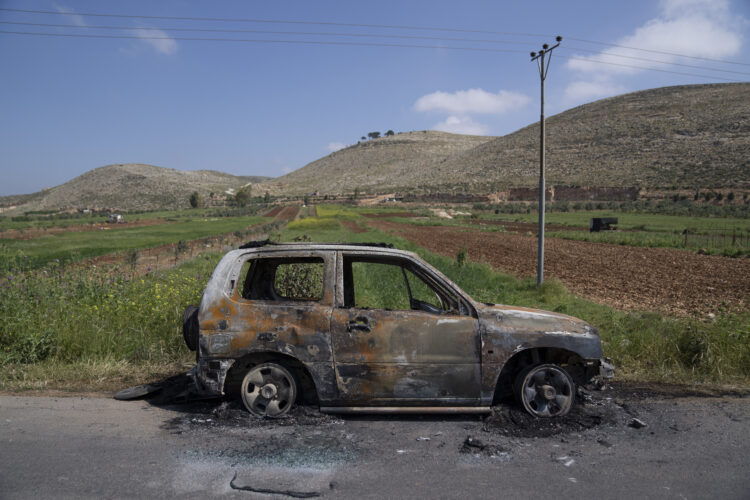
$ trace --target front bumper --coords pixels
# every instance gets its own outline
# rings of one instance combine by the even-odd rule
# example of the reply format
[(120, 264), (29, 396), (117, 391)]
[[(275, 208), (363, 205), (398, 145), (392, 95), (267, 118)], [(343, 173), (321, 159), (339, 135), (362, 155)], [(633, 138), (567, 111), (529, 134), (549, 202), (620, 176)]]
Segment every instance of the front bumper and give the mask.
[(224, 384), (228, 372), (235, 361), (234, 359), (221, 359), (209, 360), (200, 358), (189, 374), (193, 379), (197, 393), (201, 396), (208, 397), (212, 396), (219, 397), (224, 396)]
[(608, 380), (613, 378), (615, 369), (610, 358), (606, 357), (607, 358), (600, 358), (599, 363), (599, 375), (602, 380)]

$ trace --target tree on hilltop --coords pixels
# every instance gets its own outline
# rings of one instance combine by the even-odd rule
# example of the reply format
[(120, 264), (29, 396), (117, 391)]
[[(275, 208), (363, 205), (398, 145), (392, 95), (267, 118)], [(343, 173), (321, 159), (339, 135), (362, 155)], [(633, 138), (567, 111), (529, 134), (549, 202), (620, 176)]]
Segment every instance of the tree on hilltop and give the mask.
[(367, 134), (369, 138), (374, 139), (379, 138), (380, 136), (380, 132), (378, 131), (372, 131), (374, 132), (370, 132)]
[(383, 135), (387, 136), (391, 136), (395, 135), (394, 131), (393, 130), (389, 130)]

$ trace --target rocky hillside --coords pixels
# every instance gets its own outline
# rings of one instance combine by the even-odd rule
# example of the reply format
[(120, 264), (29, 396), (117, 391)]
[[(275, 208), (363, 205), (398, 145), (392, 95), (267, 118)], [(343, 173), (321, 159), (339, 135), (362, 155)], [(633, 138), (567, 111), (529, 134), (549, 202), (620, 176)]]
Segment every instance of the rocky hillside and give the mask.
[[(750, 187), (750, 83), (667, 87), (631, 93), (586, 104), (547, 118), (547, 179), (550, 184), (597, 186), (678, 186), (686, 188), (709, 187)], [(460, 136), (438, 132), (414, 132), (365, 142), (334, 153), (272, 182), (273, 189), (294, 194), (319, 190), (322, 194), (352, 192), (356, 187), (382, 192), (428, 188), (443, 190), (461, 187), (471, 193), (520, 186), (534, 186), (538, 183), (539, 127), (537, 123), (500, 138)]]
[[(547, 119), (547, 177), (549, 182), (569, 185), (630, 186), (733, 187), (750, 185), (750, 83), (667, 87), (631, 93), (580, 106)], [(510, 185), (533, 185), (538, 181), (539, 143), (538, 123), (503, 137), (497, 138), (467, 152), (452, 158), (441, 167), (441, 176), (458, 181), (462, 172), (473, 177), (486, 177)]]
[(270, 179), (266, 177), (241, 177), (211, 170), (183, 171), (142, 164), (116, 164), (93, 169), (61, 185), (28, 195), (0, 197), (0, 207), (3, 207), (3, 215), (13, 215), (29, 211), (86, 208), (108, 208), (122, 210), (177, 208), (185, 208), (189, 206), (189, 195), (196, 190), (207, 200), (213, 192), (215, 197), (225, 196), (227, 191), (235, 190), (248, 183), (256, 183)]
[(395, 186), (407, 186), (436, 183), (432, 176), (437, 166), (451, 158), (468, 151), (492, 139), (491, 137), (460, 135), (434, 131), (420, 131), (403, 133), (359, 143), (328, 155), (286, 175), (265, 183), (273, 193), (300, 194), (317, 191), (327, 194), (352, 192), (355, 188), (383, 191)]

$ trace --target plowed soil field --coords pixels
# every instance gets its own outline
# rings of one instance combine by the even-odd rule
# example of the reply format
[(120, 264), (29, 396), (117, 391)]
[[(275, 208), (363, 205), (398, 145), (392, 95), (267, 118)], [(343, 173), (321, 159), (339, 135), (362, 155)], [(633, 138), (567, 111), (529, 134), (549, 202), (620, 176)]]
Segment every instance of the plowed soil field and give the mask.
[(367, 229), (361, 226), (361, 225), (354, 221), (350, 220), (342, 220), (341, 223), (343, 226), (354, 233), (362, 233), (367, 231)]
[[(622, 309), (637, 310), (656, 310), (672, 314), (683, 315), (715, 313), (723, 305), (734, 311), (747, 311), (750, 294), (750, 259), (703, 255), (673, 249), (633, 247), (549, 238), (545, 246), (545, 278), (558, 278), (572, 293)], [(494, 233), (453, 227), (419, 226), (369, 218), (366, 225), (393, 233), (434, 252), (455, 258), (456, 252), (465, 247), (470, 260), (488, 263), (494, 268), (521, 277), (536, 276), (537, 252), (537, 237), (520, 234)]]
[(283, 220), (285, 221), (294, 219), (299, 211), (299, 206), (294, 205), (290, 206), (279, 206), (275, 207), (262, 215), (265, 217), (273, 217), (277, 220)]
[(296, 206), (286, 206), (276, 215), (275, 220), (282, 220), (289, 221), (294, 219), (297, 215), (299, 211), (300, 207), (295, 205)]
[(262, 215), (265, 217), (275, 217), (282, 211), (283, 207), (281, 206), (276, 206)]

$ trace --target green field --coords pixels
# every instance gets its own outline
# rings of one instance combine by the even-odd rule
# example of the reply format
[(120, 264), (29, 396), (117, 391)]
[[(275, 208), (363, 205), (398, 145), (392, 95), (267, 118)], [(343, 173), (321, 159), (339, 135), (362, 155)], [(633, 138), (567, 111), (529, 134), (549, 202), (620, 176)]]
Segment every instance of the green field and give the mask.
[[(0, 390), (44, 389), (87, 390), (108, 390), (153, 380), (185, 369), (193, 356), (184, 345), (180, 332), (183, 307), (197, 302), (220, 255), (210, 252), (170, 270), (130, 279), (129, 273), (106, 268), (52, 266), (44, 269), (31, 270), (0, 281), (0, 311), (4, 320), (0, 326)], [(351, 234), (340, 222), (358, 218), (359, 211), (341, 207), (317, 207), (321, 217), (308, 217), (292, 224), (280, 233), (281, 241), (306, 240), (325, 242), (391, 242), (398, 248), (415, 251), (454, 281), (477, 301), (536, 307), (580, 317), (596, 326), (601, 333), (605, 354), (615, 360), (618, 378), (631, 380), (750, 386), (750, 313), (732, 314), (722, 313), (713, 319), (674, 318), (652, 312), (625, 312), (573, 296), (557, 281), (548, 281), (539, 289), (532, 280), (521, 280), (495, 271), (483, 264), (458, 261), (428, 252), (404, 240), (379, 231)]]
[[(0, 216), (0, 238), (3, 231), (12, 230), (42, 229), (56, 227), (68, 228), (72, 226), (102, 224), (107, 223), (108, 215), (94, 214), (77, 214), (60, 214), (52, 216), (34, 215), (27, 216), (5, 217)], [(208, 207), (186, 210), (175, 210), (149, 211), (129, 213), (122, 213), (125, 221), (130, 222), (149, 220), (185, 221), (200, 218), (234, 215), (255, 215), (260, 206), (249, 206), (242, 208)]]
[(70, 232), (46, 235), (26, 240), (0, 238), (0, 272), (9, 272), (13, 269), (19, 268), (26, 269), (39, 267), (56, 261), (69, 262), (128, 249), (141, 249), (186, 240), (198, 239), (221, 234), (245, 230), (250, 226), (270, 221), (272, 219), (256, 216), (239, 217), (191, 218), (157, 225), (123, 228), (114, 224), (108, 225), (106, 230)]
[[(608, 211), (599, 211), (595, 210), (583, 212), (545, 213), (545, 221), (550, 224), (589, 228), (589, 219), (593, 217), (617, 217), (619, 221), (618, 228), (622, 230), (636, 230), (652, 232), (660, 232), (681, 233), (686, 229), (698, 232), (717, 231), (723, 231), (730, 232), (734, 229), (745, 232), (750, 232), (750, 219), (707, 217), (677, 216), (653, 214), (627, 213)], [(481, 218), (537, 223), (539, 214), (517, 214), (511, 215), (499, 214), (485, 216)]]

